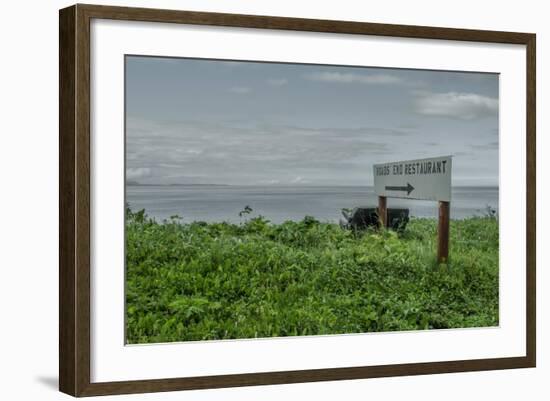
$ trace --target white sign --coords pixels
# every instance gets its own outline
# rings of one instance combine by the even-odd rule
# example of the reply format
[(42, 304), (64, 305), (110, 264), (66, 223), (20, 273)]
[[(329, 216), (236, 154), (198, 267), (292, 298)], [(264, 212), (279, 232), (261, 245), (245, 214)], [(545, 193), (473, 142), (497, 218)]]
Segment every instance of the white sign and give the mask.
[(374, 181), (375, 193), (379, 196), (398, 198), (444, 201), (450, 202), (451, 198), (451, 180), (452, 156), (443, 156), (433, 158), (413, 160), (379, 164), (373, 166)]

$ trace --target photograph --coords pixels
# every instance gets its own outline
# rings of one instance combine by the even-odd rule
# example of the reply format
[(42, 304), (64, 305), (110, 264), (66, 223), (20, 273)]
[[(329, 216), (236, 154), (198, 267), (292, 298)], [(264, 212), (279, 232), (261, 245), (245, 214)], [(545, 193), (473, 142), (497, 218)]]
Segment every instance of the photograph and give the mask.
[(382, 332), (498, 327), (499, 323), (499, 73), (384, 68), (379, 66), (330, 65), (125, 55), (125, 205), (125, 343), (133, 344), (351, 334)]

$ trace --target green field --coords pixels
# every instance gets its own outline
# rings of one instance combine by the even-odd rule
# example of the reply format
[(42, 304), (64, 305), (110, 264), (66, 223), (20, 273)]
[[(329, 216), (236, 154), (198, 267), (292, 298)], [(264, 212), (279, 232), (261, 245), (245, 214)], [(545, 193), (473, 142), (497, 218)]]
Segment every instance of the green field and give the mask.
[(126, 298), (127, 306), (127, 343), (141, 343), (367, 332), (498, 326), (498, 218), (488, 216), (451, 221), (450, 263), (438, 265), (435, 261), (436, 220), (413, 218), (404, 232), (380, 231), (356, 232), (342, 229), (337, 224), (321, 223), (309, 217), (300, 222), (287, 222), (275, 225), (260, 217), (245, 220), (240, 224), (196, 222), (184, 225), (177, 217), (159, 224), (142, 212), (134, 213), (128, 210), (126, 240), (127, 264)]

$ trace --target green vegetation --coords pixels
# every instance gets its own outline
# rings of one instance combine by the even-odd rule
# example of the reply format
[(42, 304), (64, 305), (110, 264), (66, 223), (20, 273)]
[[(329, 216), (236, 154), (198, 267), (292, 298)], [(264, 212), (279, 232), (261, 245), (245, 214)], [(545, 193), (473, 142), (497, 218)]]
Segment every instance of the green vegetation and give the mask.
[(354, 232), (340, 228), (337, 224), (321, 223), (312, 218), (275, 225), (261, 217), (249, 219), (240, 224), (195, 222), (187, 225), (175, 217), (160, 224), (147, 217), (143, 211), (135, 213), (127, 210), (127, 339), (129, 343), (140, 343), (366, 332), (491, 326), (498, 325), (498, 220), (490, 215), (451, 222), (451, 238), (449, 264), (438, 265), (435, 261), (436, 219), (413, 219), (402, 233), (375, 231)]

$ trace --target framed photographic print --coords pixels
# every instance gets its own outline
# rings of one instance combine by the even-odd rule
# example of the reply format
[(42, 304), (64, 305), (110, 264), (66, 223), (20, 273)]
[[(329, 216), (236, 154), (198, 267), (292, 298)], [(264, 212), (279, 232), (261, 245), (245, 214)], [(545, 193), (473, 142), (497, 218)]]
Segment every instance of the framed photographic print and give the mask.
[(536, 359), (535, 276), (535, 34), (86, 5), (76, 5), (60, 11), (60, 390), (74, 396), (85, 396), (534, 367)]

